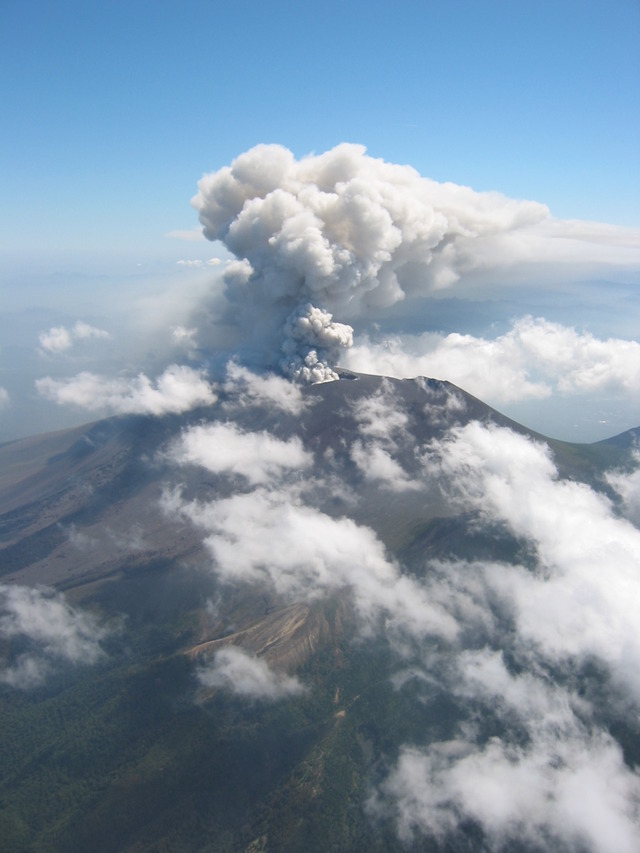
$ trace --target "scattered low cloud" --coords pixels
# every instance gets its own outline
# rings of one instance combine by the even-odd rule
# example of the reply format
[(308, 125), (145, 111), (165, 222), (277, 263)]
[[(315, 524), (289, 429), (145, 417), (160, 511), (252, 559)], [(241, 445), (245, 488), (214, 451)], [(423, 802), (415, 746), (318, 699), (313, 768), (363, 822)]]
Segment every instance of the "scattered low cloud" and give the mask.
[(204, 542), (212, 558), (214, 572), (227, 583), (257, 582), (294, 601), (312, 600), (327, 592), (342, 589), (352, 591), (356, 611), (361, 617), (363, 628), (371, 627), (379, 618), (385, 617), (387, 629), (391, 634), (408, 632), (415, 636), (455, 636), (458, 624), (438, 603), (431, 600), (428, 591), (411, 578), (402, 574), (398, 565), (389, 558), (382, 543), (372, 530), (345, 517), (334, 518), (303, 502), (294, 487), (281, 487), (277, 489), (258, 488), (250, 492), (207, 503), (184, 500), (179, 492), (165, 493), (163, 508), (171, 517), (183, 516), (205, 532)]
[(519, 635), (524, 643), (532, 644), (547, 658), (560, 662), (569, 658), (596, 656), (610, 668), (615, 676), (640, 702), (640, 639), (636, 630), (636, 603), (640, 598), (640, 531), (624, 518), (618, 517), (610, 500), (583, 483), (559, 479), (548, 447), (510, 431), (473, 422), (453, 430), (447, 440), (432, 446), (426, 466), (436, 466), (447, 479), (455, 497), (464, 507), (476, 510), (487, 520), (505, 524), (514, 535), (528, 540), (536, 550), (538, 569), (535, 573), (524, 567), (493, 564), (483, 567), (488, 584), (514, 605)]
[(205, 238), (201, 227), (197, 226), (191, 229), (178, 229), (168, 232), (165, 236), (172, 239), (180, 240), (190, 242), (197, 242), (204, 241)]
[(172, 340), (176, 346), (184, 350), (189, 358), (192, 359), (196, 357), (198, 347), (197, 338), (198, 332), (197, 328), (190, 328), (181, 325), (174, 327), (171, 331)]
[(184, 412), (199, 406), (212, 405), (218, 399), (204, 371), (174, 364), (168, 367), (154, 382), (142, 373), (131, 379), (118, 378), (114, 379), (87, 372), (83, 372), (69, 379), (56, 379), (49, 377), (36, 380), (36, 387), (39, 394), (59, 405), (71, 405), (93, 411), (105, 411), (117, 414), (149, 414), (158, 415)]
[(362, 474), (365, 480), (394, 491), (401, 491), (414, 490), (422, 488), (422, 483), (411, 479), (399, 463), (392, 456), (388, 450), (376, 443), (356, 441), (351, 446), (351, 457)]
[(563, 850), (632, 853), (637, 849), (640, 790), (640, 776), (625, 765), (620, 747), (605, 730), (591, 732), (570, 709), (564, 692), (549, 697), (540, 720), (530, 721), (528, 742), (495, 737), (480, 745), (462, 738), (433, 744), (427, 748), (405, 747), (392, 774), (386, 780), (380, 794), (370, 802), (371, 811), (393, 816), (401, 839), (411, 841), (417, 832), (441, 839), (454, 836), (462, 821), (476, 821), (487, 836), (489, 850), (501, 850), (513, 844), (527, 843), (540, 850), (561, 845)]
[(354, 441), (350, 448), (350, 455), (365, 480), (392, 491), (403, 491), (421, 489), (423, 484), (409, 476), (398, 459), (398, 443), (402, 441), (409, 421), (408, 415), (394, 394), (389, 383), (383, 382), (382, 386), (376, 394), (358, 399), (351, 406), (357, 424), (358, 432), (364, 439)]
[(245, 432), (232, 423), (221, 423), (217, 422), (188, 428), (172, 446), (169, 457), (179, 464), (198, 465), (216, 473), (241, 476), (253, 485), (266, 484), (286, 472), (307, 470), (312, 464), (312, 455), (305, 451), (299, 438), (295, 437), (285, 441), (276, 438), (265, 431), (257, 432)]
[(292, 415), (300, 415), (307, 404), (304, 399), (300, 387), (289, 380), (273, 373), (257, 374), (231, 360), (227, 365), (224, 389), (231, 399), (226, 402), (226, 407), (231, 409), (253, 405), (257, 406), (267, 404)]
[(222, 262), (220, 258), (214, 257), (205, 261), (201, 259), (180, 259), (176, 261), (177, 266), (200, 269), (206, 266), (210, 266), (212, 267), (219, 266)]
[(379, 373), (399, 378), (421, 375), (450, 381), (486, 401), (500, 403), (548, 397), (552, 394), (575, 394), (603, 391), (627, 395), (640, 393), (640, 343), (631, 340), (615, 339), (601, 340), (586, 332), (580, 333), (573, 328), (539, 318), (525, 317), (515, 321), (509, 332), (492, 340), (454, 333), (444, 337), (434, 334), (398, 337), (375, 343), (367, 339), (355, 345), (343, 358), (344, 367), (360, 372)]
[(107, 634), (91, 614), (71, 607), (61, 595), (48, 590), (30, 588), (23, 586), (0, 584), (0, 636), (3, 640), (19, 642), (21, 647), (27, 646), (14, 660), (10, 656), (8, 666), (0, 670), (0, 681), (19, 689), (27, 689), (41, 684), (56, 663), (88, 664), (95, 663), (103, 654), (100, 643)]
[(264, 660), (256, 657), (235, 646), (228, 646), (217, 651), (212, 661), (209, 665), (198, 668), (197, 675), (199, 682), (205, 687), (213, 687), (229, 691), (241, 697), (253, 700), (276, 701), (306, 693), (306, 688), (297, 678), (272, 670)]
[(68, 329), (64, 326), (51, 327), (47, 332), (40, 332), (39, 341), (41, 351), (48, 354), (57, 354), (71, 349), (76, 341), (99, 340), (106, 340), (112, 338), (110, 333), (79, 320), (72, 328)]
[(390, 383), (383, 382), (381, 389), (373, 395), (356, 400), (351, 406), (358, 426), (358, 432), (365, 437), (391, 442), (406, 429), (408, 422), (408, 415), (401, 407), (391, 388)]
[(607, 474), (607, 480), (610, 486), (617, 492), (621, 499), (623, 514), (637, 526), (640, 527), (640, 451), (636, 450), (633, 455), (635, 466), (632, 470), (624, 471), (612, 471)]

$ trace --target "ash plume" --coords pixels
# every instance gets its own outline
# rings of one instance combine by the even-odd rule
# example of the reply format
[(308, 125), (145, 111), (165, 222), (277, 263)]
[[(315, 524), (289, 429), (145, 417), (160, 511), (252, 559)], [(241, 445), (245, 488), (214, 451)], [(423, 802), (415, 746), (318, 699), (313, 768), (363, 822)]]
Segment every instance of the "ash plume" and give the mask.
[(522, 257), (522, 235), (549, 218), (548, 208), (537, 203), (511, 200), (497, 193), (478, 193), (466, 187), (426, 179), (411, 167), (391, 164), (368, 156), (363, 145), (343, 144), (323, 154), (296, 159), (288, 149), (278, 145), (258, 145), (218, 171), (203, 177), (192, 203), (197, 210), (207, 239), (221, 241), (237, 259), (228, 265), (224, 277), (229, 323), (251, 331), (251, 346), (261, 348), (269, 368), (278, 368), (286, 375), (307, 383), (336, 379), (334, 368), (342, 351), (352, 346), (352, 327), (338, 320), (359, 318), (376, 309), (388, 307), (408, 296), (421, 295), (448, 287), (471, 270)]

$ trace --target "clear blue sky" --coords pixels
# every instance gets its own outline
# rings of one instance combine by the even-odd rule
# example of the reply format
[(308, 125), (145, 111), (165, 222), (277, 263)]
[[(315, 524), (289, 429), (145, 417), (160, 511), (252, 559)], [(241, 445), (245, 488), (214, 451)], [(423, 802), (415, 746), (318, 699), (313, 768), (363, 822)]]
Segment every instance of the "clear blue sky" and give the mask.
[(324, 150), (344, 140), (365, 143), (372, 155), (415, 166), (423, 175), (546, 202), (555, 216), (640, 225), (640, 3), (636, 0), (540, 0), (416, 2), (228, 2), (121, 2), (5, 0), (0, 5), (0, 80), (3, 118), (0, 151), (2, 165), (2, 251), (19, 264), (43, 257), (54, 266), (93, 256), (97, 263), (169, 252), (163, 234), (197, 224), (188, 203), (201, 173), (218, 168), (257, 142), (281, 142), (298, 154)]

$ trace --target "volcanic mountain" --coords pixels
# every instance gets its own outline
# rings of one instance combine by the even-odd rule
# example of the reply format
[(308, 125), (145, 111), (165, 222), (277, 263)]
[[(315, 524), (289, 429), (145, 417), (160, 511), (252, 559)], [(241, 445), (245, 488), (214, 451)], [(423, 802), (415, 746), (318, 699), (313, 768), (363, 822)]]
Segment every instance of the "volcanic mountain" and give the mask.
[(617, 850), (634, 849), (638, 836), (638, 643), (630, 634), (632, 600), (640, 590), (640, 538), (631, 507), (637, 430), (591, 446), (555, 441), (533, 433), (450, 383), (427, 379), (399, 380), (341, 372), (340, 380), (305, 387), (236, 371), (238, 381), (220, 387), (216, 404), (181, 415), (117, 417), (0, 446), (0, 704), (2, 716), (0, 835), (6, 850), (187, 851), (394, 850), (607, 849), (598, 824), (578, 815), (575, 792), (606, 765), (602, 786), (590, 786), (605, 824), (617, 826)]

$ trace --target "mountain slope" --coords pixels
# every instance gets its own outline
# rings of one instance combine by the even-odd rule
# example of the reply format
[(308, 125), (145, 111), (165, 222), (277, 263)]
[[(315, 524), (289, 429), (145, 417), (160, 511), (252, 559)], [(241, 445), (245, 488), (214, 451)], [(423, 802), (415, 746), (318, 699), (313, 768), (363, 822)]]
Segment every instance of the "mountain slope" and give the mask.
[[(500, 470), (501, 456), (517, 450), (505, 473), (518, 485), (520, 458), (532, 453), (549, 481), (604, 501), (604, 469), (629, 464), (632, 441), (614, 440), (604, 448), (548, 441), (551, 451), (538, 450), (544, 440), (454, 386), (432, 380), (394, 380), (343, 373), (343, 381), (303, 388), (293, 402), (269, 390), (223, 389), (217, 405), (181, 416), (116, 418), (0, 447), (0, 592), (6, 597), (0, 644), (6, 674), (0, 700), (4, 739), (0, 752), (0, 831), (10, 850), (402, 850), (503, 849), (487, 818), (467, 804), (458, 825), (420, 822), (420, 809), (403, 825), (400, 781), (406, 756), (425, 761), (437, 744), (459, 743), (473, 728), (478, 750), (494, 743), (538, 742), (526, 715), (516, 724), (497, 701), (487, 701), (454, 673), (470, 655), (501, 654), (511, 678), (544, 670), (561, 691), (571, 681), (592, 704), (592, 724), (614, 732), (629, 769), (640, 759), (636, 727), (624, 713), (611, 714), (597, 696), (611, 683), (598, 659), (530, 659), (504, 586), (489, 586), (490, 572), (514, 566), (512, 583), (538, 573), (544, 541), (489, 509), (492, 494), (472, 491), (482, 469), (458, 450), (449, 474), (446, 455), (467, 435), (492, 446), (486, 464)], [(525, 827), (509, 838), (520, 849), (540, 850), (538, 837)], [(35, 618), (54, 609), (60, 632), (34, 633)], [(538, 829), (570, 849), (583, 849), (553, 823)], [(65, 600), (36, 589), (41, 583), (65, 593)]]

